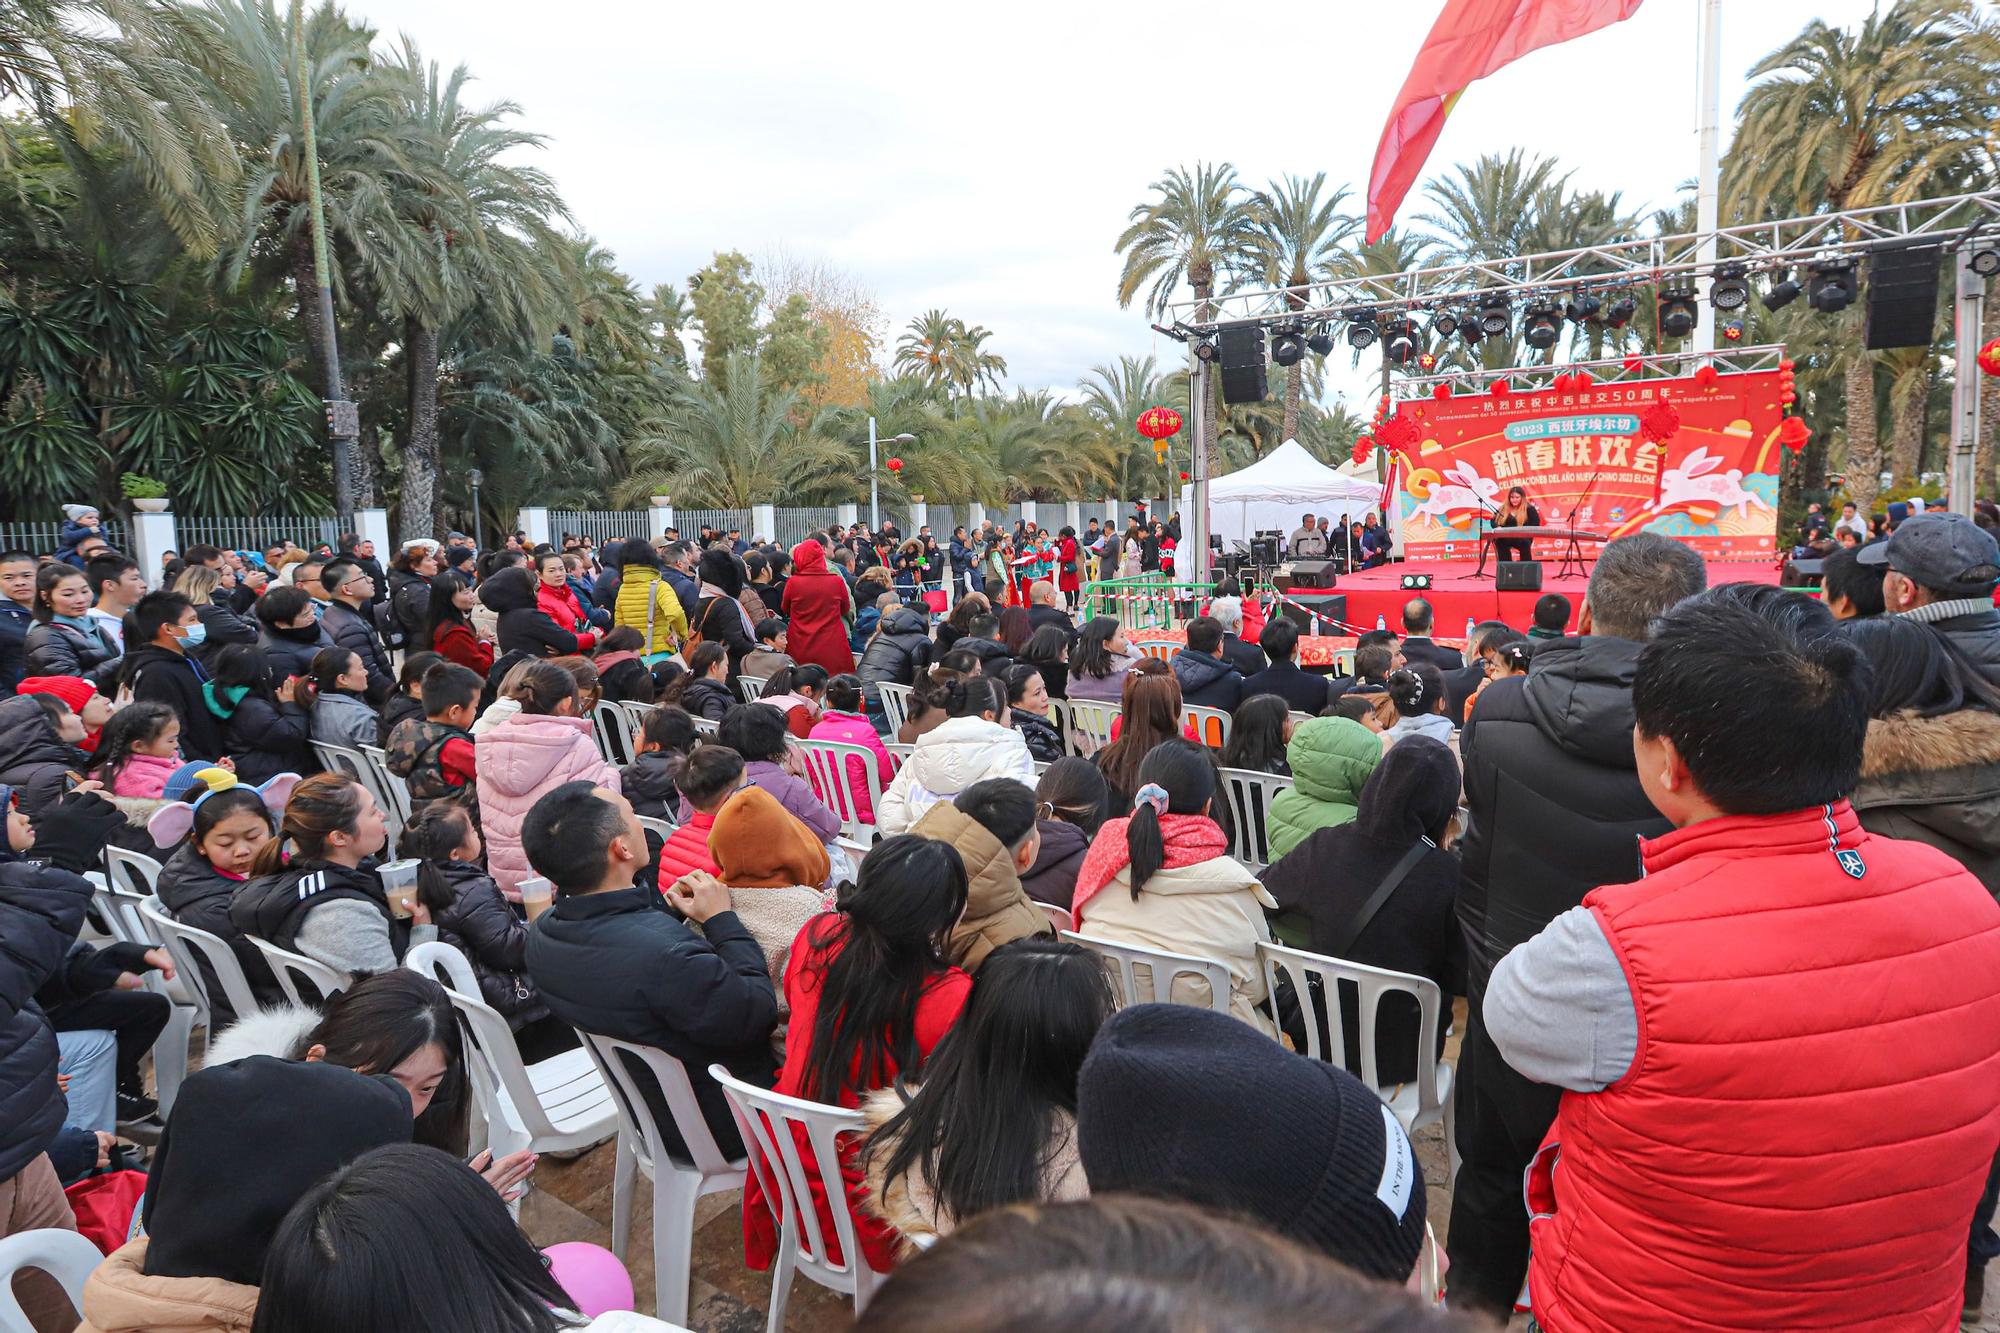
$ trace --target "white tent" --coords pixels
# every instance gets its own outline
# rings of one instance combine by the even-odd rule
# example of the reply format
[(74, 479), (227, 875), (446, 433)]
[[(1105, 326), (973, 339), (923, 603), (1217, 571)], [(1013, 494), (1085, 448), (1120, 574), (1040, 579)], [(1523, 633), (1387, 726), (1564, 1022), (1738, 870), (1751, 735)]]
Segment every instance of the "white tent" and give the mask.
[[(1304, 514), (1334, 518), (1337, 525), (1375, 509), (1382, 490), (1378, 482), (1342, 473), (1316, 460), (1295, 440), (1288, 440), (1262, 459), (1236, 472), (1212, 479), (1209, 485), (1210, 531), (1228, 547), (1236, 541), (1248, 541), (1256, 531), (1275, 530), (1286, 536), (1297, 529)], [(1184, 513), (1192, 507), (1192, 486), (1184, 486), (1180, 504)]]

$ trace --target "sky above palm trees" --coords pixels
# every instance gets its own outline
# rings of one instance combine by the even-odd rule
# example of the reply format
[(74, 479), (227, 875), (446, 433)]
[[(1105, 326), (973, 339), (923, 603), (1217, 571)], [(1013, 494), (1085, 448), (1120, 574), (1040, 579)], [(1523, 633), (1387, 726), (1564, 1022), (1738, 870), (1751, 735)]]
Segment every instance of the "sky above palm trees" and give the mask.
[[(472, 103), (513, 99), (549, 144), (539, 157), (579, 219), (646, 291), (655, 282), (683, 283), (721, 248), (835, 261), (875, 290), (887, 322), (879, 361), (892, 360), (895, 332), (933, 306), (993, 331), (988, 347), (1006, 358), (1008, 385), (1074, 396), (1078, 367), (1151, 354), (1174, 363), (1179, 349), (1151, 333), (1139, 308), (1119, 309), (1116, 240), (1129, 210), (1169, 165), (1227, 159), (1252, 186), (1286, 173), (1317, 173), (1353, 187), (1357, 212), (1383, 117), (1442, 0), (1340, 0), (1260, 9), (1131, 0), (908, 8), (874, 4), (663, 5), (626, 0), (553, 7), (543, 0), (348, 0), (351, 12), (473, 68)], [(1558, 158), (1578, 188), (1620, 192), (1634, 212), (1667, 206), (1696, 169), (1695, 0), (1651, 0), (1630, 20), (1568, 46), (1538, 53), (1476, 86), (1460, 103), (1431, 159), (1432, 177), (1481, 154), (1518, 148)], [(1845, 27), (1868, 14), (1872, 0), (1728, 0), (1724, 7), (1723, 122), (1726, 135), (1749, 68), (1815, 17)], [(1326, 366), (1333, 393), (1366, 393), (1361, 373), (1336, 356)], [(1233, 34), (1222, 16), (1235, 12), (1251, 25)], [(1426, 211), (1413, 191), (1404, 219)]]

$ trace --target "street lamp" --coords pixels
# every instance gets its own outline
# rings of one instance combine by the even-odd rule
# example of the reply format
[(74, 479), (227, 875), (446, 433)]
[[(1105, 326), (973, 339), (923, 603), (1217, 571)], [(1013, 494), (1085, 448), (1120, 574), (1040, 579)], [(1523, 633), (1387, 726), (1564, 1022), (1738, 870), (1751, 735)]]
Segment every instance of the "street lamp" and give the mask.
[(475, 533), (475, 550), (483, 550), (483, 526), (480, 505), (480, 489), (483, 479), (483, 473), (478, 467), (468, 469), (467, 476), (472, 492), (472, 506), (474, 511)]
[[(877, 449), (878, 445), (876, 419), (872, 416), (868, 419), (871, 504), (870, 536), (880, 529)], [(888, 442), (900, 445), (914, 444), (916, 438), (912, 433), (901, 433)]]

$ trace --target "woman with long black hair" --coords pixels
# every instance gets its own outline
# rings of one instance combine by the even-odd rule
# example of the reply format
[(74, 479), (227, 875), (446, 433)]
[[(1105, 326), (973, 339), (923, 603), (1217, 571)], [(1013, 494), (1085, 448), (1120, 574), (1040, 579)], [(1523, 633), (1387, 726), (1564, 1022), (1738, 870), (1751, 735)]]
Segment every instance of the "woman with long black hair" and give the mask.
[[(857, 1107), (864, 1095), (918, 1076), (930, 1054), (958, 1019), (973, 986), (969, 974), (945, 961), (948, 938), (965, 910), (969, 883), (959, 853), (947, 843), (905, 834), (880, 841), (863, 859), (857, 882), (840, 886), (836, 911), (816, 918), (802, 930), (787, 963), (784, 986), (791, 1017), (785, 1060), (775, 1092), (835, 1106)], [(843, 1153), (841, 1170), (866, 1262), (886, 1273), (895, 1264), (894, 1232), (866, 1213), (858, 1147)], [(777, 1221), (753, 1170), (746, 1183), (743, 1210), (746, 1260), (757, 1270), (766, 1269), (776, 1253)], [(835, 1233), (823, 1185), (816, 1172), (812, 1189), (830, 1251)]]
[(478, 600), (463, 575), (448, 570), (432, 579), (426, 603), (424, 625), (412, 638), (411, 651), (435, 651), (448, 660), (475, 671), (484, 678), (492, 671), (495, 655), (493, 643), (479, 638), (469, 617)]
[(893, 1224), (907, 1242), (947, 1234), (965, 1220), (1005, 1204), (1072, 1200), (1088, 1195), (1075, 1140), (1077, 1078), (1092, 1040), (1115, 1006), (1102, 959), (1080, 945), (1031, 936), (1001, 945), (983, 963), (963, 1015), (932, 1056), (919, 1089), (900, 1081), (895, 1088), (870, 1095), (864, 1106), (872, 1130), (864, 1156), (873, 1211)]

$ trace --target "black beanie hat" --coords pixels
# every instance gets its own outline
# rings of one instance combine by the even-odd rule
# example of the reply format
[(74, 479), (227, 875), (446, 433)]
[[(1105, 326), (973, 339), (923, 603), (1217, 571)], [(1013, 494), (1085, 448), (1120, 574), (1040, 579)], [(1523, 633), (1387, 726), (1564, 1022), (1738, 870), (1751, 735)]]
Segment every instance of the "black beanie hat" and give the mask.
[(412, 1104), (406, 1091), (391, 1078), (364, 1075), (324, 1062), (296, 1062), (258, 1056), (199, 1071), (183, 1083), (158, 1145), (142, 1207), (150, 1242), (143, 1269), (149, 1276), (218, 1278), (245, 1285), (258, 1286), (268, 1245), (291, 1206), (324, 1178), (374, 1147), (410, 1142), (413, 1130)]
[(1100, 1030), (1079, 1074), (1079, 1151), (1091, 1193), (1133, 1192), (1224, 1210), (1299, 1241), (1369, 1276), (1401, 1284), (1414, 1271), (1424, 1236), (1427, 1206), (1424, 1183), (1409, 1140), (1381, 1100), (1354, 1076), (1332, 1065), (1295, 1054), (1234, 1017), (1184, 1005), (1146, 1004), (1120, 1010)]

